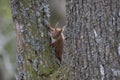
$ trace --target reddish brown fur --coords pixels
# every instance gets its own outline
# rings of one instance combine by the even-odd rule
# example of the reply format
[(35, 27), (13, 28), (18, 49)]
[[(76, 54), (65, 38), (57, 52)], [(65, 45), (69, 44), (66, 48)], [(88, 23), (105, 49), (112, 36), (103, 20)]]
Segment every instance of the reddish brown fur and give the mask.
[(56, 56), (61, 63), (62, 59), (63, 49), (64, 44), (64, 40), (63, 29), (61, 28), (54, 28), (49, 25), (48, 24), (48, 28), (49, 30), (51, 35), (49, 36), (53, 39), (55, 39), (55, 41), (53, 43), (52, 41), (50, 45), (51, 45), (55, 47), (55, 50)]

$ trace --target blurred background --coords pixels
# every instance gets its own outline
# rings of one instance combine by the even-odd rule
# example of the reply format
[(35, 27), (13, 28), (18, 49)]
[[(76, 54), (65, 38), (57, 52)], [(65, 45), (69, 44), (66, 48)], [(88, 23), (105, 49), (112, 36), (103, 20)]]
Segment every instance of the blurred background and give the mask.
[(11, 15), (10, 7), (9, 2), (10, 4), (9, 0), (0, 0), (0, 80), (14, 80), (14, 74), (16, 65), (15, 60), (16, 57), (15, 56), (17, 51), (16, 50), (16, 43), (15, 36), (15, 32), (13, 28), (12, 20)]
[[(15, 50), (17, 50), (16, 41), (15, 33), (12, 21), (12, 19), (10, 7), (10, 0), (0, 0), (0, 80), (15, 80), (15, 76), (16, 64), (16, 55), (17, 51)], [(52, 25), (54, 25), (58, 22), (59, 22), (61, 26), (65, 25), (66, 21), (65, 23), (66, 19), (65, 18), (65, 0), (47, 0), (50, 2), (48, 2), (50, 6), (49, 5), (50, 10), (51, 18), (50, 16), (50, 21)]]

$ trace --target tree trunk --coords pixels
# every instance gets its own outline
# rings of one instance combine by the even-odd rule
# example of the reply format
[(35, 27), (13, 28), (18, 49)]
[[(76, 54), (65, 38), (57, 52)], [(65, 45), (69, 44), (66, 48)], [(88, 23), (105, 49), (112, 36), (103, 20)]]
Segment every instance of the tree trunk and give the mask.
[(61, 68), (57, 70), (57, 67), (55, 57), (51, 52), (51, 48), (47, 45), (49, 45), (49, 39), (47, 35), (47, 30), (43, 23), (47, 22), (49, 17), (49, 13), (47, 3), (46, 5), (46, 0), (11, 0), (11, 4), (13, 20), (15, 27), (16, 34), (17, 38), (18, 51), (17, 58), (18, 68), (17, 66), (18, 73), (16, 77), (17, 79), (15, 80), (71, 80), (119, 80), (120, 78), (120, 6), (120, 0), (66, 0), (67, 25), (65, 32), (66, 38), (64, 52), (65, 50), (64, 58), (65, 62), (61, 67)]
[(54, 54), (51, 53), (51, 49), (49, 46), (49, 38), (47, 34), (47, 29), (44, 25), (46, 21), (47, 23), (49, 16), (49, 11), (47, 3), (46, 5), (46, 0), (11, 0), (11, 3), (12, 15), (15, 28), (17, 40), (17, 47), (18, 53), (16, 58), (17, 60), (17, 71), (18, 71), (16, 76), (16, 80), (47, 80), (49, 79), (51, 74), (57, 69), (58, 65), (56, 65), (56, 62)]
[(120, 0), (66, 0), (66, 7), (67, 19), (66, 36), (66, 47), (65, 52), (67, 55), (68, 67), (69, 65), (69, 71), (68, 80), (120, 80)]

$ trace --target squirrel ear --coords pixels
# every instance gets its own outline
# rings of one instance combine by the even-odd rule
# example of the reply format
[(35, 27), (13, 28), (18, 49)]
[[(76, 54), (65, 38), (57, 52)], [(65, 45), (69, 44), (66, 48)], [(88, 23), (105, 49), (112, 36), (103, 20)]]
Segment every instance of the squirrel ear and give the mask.
[(64, 30), (64, 28), (61, 28), (60, 32), (61, 34)]
[(55, 30), (54, 29), (53, 26), (52, 28), (49, 22), (47, 25), (47, 28), (51, 31)]
[(63, 31), (61, 32), (63, 32), (66, 26), (64, 25), (61, 30)]

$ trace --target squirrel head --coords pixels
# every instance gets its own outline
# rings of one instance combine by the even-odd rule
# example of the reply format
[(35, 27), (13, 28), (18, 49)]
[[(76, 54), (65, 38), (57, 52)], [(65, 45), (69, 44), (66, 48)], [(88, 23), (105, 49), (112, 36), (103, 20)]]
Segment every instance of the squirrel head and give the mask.
[(48, 26), (50, 36), (54, 39), (58, 39), (60, 37), (64, 30), (64, 26), (63, 28), (55, 28), (57, 27), (54, 28), (49, 25)]

